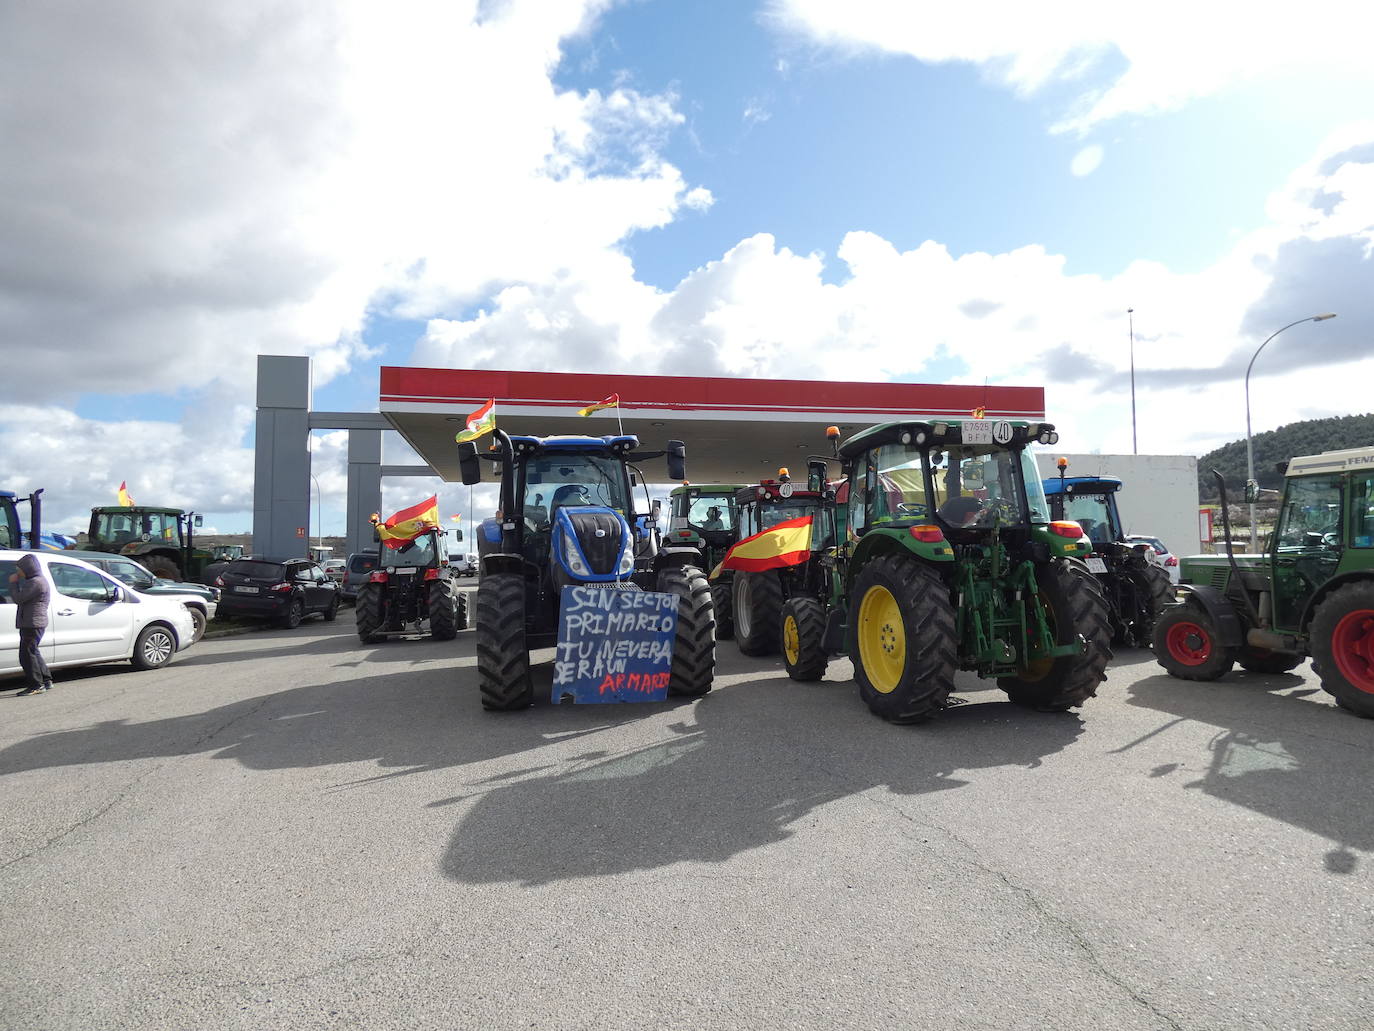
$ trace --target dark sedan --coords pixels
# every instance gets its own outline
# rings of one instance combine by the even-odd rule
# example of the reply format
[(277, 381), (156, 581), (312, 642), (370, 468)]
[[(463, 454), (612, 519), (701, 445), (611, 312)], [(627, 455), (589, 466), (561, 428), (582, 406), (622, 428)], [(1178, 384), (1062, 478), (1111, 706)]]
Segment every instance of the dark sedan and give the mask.
[(306, 615), (318, 612), (326, 622), (336, 619), (340, 598), (340, 587), (320, 566), (304, 559), (253, 558), (235, 559), (220, 574), (215, 584), (222, 590), (215, 618), (222, 619), (234, 616), (265, 619), (288, 628), (297, 627)]

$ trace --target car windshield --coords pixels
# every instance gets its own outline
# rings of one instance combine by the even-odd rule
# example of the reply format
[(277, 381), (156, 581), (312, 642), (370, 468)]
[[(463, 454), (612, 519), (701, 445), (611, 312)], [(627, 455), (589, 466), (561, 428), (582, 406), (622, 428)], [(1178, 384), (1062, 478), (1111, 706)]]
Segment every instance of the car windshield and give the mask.
[(436, 563), (436, 555), (433, 544), (433, 539), (428, 533), (405, 543), (399, 548), (393, 549), (387, 548), (387, 564), (397, 564), (421, 566), (432, 565)]
[(94, 536), (111, 543), (125, 543), (136, 540), (156, 540), (179, 541), (178, 519), (175, 513), (165, 512), (143, 512), (132, 510), (118, 512), (96, 513)]
[(122, 561), (106, 563), (104, 567), (115, 578), (136, 589), (141, 589), (155, 585), (156, 579), (153, 574), (137, 563)]
[(1105, 544), (1113, 541), (1115, 537), (1111, 523), (1111, 513), (1107, 494), (1099, 492), (1089, 493), (1070, 492), (1064, 494), (1064, 518), (1078, 523), (1088, 538), (1095, 544)]
[(349, 570), (356, 573), (368, 572), (376, 568), (378, 564), (378, 556), (374, 554), (358, 554), (353, 556), (349, 561)]
[(254, 560), (236, 560), (225, 571), (225, 575), (236, 575), (252, 579), (282, 581), (286, 575), (283, 564)]
[(530, 459), (524, 470), (524, 516), (537, 524), (549, 523), (556, 508), (564, 506), (602, 505), (626, 515), (630, 510), (626, 493), (626, 482), (621, 462), (604, 457), (573, 454), (553, 454)]

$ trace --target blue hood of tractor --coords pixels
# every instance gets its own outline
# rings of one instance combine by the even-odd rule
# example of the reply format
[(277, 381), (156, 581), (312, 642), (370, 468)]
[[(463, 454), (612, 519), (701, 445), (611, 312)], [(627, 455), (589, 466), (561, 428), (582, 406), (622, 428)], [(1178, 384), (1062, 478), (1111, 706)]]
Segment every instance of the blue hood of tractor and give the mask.
[(597, 583), (628, 579), (633, 572), (633, 541), (629, 524), (623, 515), (611, 508), (600, 506), (562, 506), (555, 510), (552, 527), (552, 548), (555, 559), (566, 576), (575, 581)]

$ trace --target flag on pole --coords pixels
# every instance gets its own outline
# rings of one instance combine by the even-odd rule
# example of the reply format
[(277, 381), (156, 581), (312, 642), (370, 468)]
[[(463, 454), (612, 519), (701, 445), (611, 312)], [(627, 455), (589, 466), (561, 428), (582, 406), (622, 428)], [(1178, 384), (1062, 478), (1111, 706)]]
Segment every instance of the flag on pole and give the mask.
[(809, 560), (812, 523), (812, 516), (804, 516), (780, 522), (769, 529), (745, 538), (730, 548), (718, 568), (757, 572), (801, 564)]
[(119, 505), (125, 507), (130, 507), (134, 506), (134, 502), (127, 490), (127, 486), (126, 481), (122, 481), (118, 489), (117, 496)]
[(972, 410), (970, 413), (973, 419), (984, 419), (986, 415), (986, 411), (985, 406), (980, 405)]
[(618, 408), (620, 403), (618, 393), (613, 393), (601, 401), (590, 404), (578, 410), (578, 414), (583, 417), (588, 417), (598, 411), (610, 408)]
[(492, 398), (469, 416), (464, 430), (455, 435), (455, 441), (461, 443), (474, 440), (487, 433), (493, 432), (496, 426), (495, 417), (495, 400)]
[(397, 512), (387, 519), (376, 524), (379, 540), (389, 548), (399, 549), (406, 543), (414, 540), (425, 531), (438, 528), (437, 494), (415, 505)]
[(450, 520), (454, 522), (461, 522), (462, 517), (461, 514), (454, 514), (450, 516)]

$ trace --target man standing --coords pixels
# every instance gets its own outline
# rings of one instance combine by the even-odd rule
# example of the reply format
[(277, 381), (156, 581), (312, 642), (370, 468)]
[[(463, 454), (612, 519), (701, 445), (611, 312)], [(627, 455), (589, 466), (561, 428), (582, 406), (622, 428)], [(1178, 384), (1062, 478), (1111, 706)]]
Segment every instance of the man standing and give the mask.
[(18, 560), (16, 572), (10, 575), (10, 594), (17, 605), (16, 624), (20, 637), (19, 655), (21, 666), (30, 684), (18, 694), (24, 696), (47, 692), (52, 686), (51, 674), (39, 647), (48, 623), (49, 589), (37, 558), (29, 553)]

